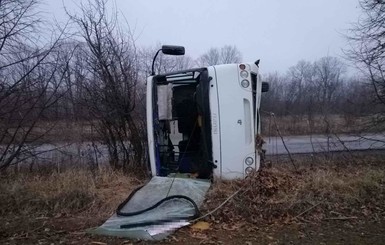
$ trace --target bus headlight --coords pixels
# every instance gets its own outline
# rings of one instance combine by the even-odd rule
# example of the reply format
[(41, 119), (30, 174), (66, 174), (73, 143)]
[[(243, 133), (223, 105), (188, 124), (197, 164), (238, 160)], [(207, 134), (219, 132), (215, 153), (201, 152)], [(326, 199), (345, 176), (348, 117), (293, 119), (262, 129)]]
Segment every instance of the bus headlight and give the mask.
[(247, 157), (245, 160), (246, 165), (250, 166), (251, 165), (255, 162), (254, 161), (252, 157)]
[(243, 78), (247, 78), (248, 76), (248, 72), (244, 70), (243, 69), (240, 73), (240, 76)]
[(245, 88), (249, 87), (250, 83), (248, 80), (245, 79), (241, 81), (241, 86)]
[(245, 173), (248, 175), (252, 173), (254, 169), (252, 167), (248, 167), (245, 169)]

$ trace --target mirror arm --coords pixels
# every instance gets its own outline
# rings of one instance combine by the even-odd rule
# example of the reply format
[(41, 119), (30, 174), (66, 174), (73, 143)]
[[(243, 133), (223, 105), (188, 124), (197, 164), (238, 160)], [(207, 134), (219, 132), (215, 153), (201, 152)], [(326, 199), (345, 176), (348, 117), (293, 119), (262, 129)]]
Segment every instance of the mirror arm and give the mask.
[(156, 53), (153, 59), (152, 65), (152, 69), (151, 76), (154, 76), (155, 74), (154, 65), (155, 67), (155, 61), (159, 53), (162, 49), (159, 49)]

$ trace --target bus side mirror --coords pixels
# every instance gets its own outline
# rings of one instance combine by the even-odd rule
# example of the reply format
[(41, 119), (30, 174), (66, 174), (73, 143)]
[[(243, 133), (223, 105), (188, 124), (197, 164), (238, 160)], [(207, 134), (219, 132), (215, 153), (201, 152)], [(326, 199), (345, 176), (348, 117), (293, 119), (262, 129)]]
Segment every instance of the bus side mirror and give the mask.
[(269, 90), (269, 83), (267, 82), (262, 82), (262, 94), (264, 92), (268, 92)]
[[(155, 75), (155, 62), (156, 58), (161, 50), (163, 54), (170, 55), (184, 55), (185, 53), (185, 49), (183, 46), (167, 45), (162, 45), (162, 48), (157, 51), (153, 59), (151, 73), (151, 75)], [(1, 3), (1, 0), (0, 1)]]
[(184, 55), (185, 53), (185, 48), (182, 46), (167, 45), (163, 45), (161, 51), (162, 49), (162, 53), (168, 55)]

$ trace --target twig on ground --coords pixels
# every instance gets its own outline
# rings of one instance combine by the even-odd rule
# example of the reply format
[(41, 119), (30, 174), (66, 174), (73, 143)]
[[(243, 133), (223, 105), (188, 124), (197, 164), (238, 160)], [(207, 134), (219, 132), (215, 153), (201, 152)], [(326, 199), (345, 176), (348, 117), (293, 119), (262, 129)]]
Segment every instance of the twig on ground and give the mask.
[(294, 219), (298, 218), (299, 217), (308, 212), (316, 207), (322, 203), (318, 203), (316, 204), (302, 212), (293, 218)]
[(347, 220), (356, 219), (359, 217), (353, 216), (349, 217), (335, 217), (325, 218), (322, 220)]
[(212, 214), (218, 210), (223, 206), (230, 200), (234, 197), (241, 191), (243, 186), (240, 188), (230, 196), (218, 206), (216, 208), (202, 216), (195, 219), (189, 222), (192, 223), (193, 223), (206, 217)]
[[(241, 187), (239, 187), (237, 191), (236, 191), (225, 200), (218, 206), (216, 208), (200, 217), (197, 218), (188, 222), (192, 223), (191, 224), (208, 216), (212, 214), (221, 208), (229, 201), (233, 198), (243, 190), (245, 191), (245, 192), (251, 188), (251, 186), (250, 186), (245, 189), (244, 189), (248, 183), (249, 182), (245, 182)], [(260, 172), (255, 172), (258, 173)]]

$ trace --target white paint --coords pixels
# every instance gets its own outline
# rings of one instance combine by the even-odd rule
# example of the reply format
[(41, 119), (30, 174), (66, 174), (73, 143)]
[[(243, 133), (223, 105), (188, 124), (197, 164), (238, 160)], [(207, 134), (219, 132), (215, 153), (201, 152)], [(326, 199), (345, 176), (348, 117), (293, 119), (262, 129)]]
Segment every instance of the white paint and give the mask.
[(150, 164), (152, 176), (156, 176), (157, 174), (155, 157), (154, 140), (153, 118), (153, 99), (152, 101), (153, 93), (153, 78), (151, 75), (147, 80), (146, 106), (147, 120), (147, 130), (149, 154)]
[[(255, 136), (253, 110), (256, 105), (259, 109), (260, 96), (260, 92), (257, 92), (257, 105), (253, 104), (253, 94), (251, 88), (251, 72), (258, 74), (258, 68), (255, 64), (251, 63), (246, 65), (246, 70), (249, 74), (245, 79), (240, 76), (239, 64), (231, 64), (214, 66), (217, 84), (216, 91), (210, 92), (210, 105), (217, 105), (219, 112), (218, 122), (220, 126), (220, 141), (218, 146), (218, 141), (213, 140), (213, 153), (216, 155), (219, 147), (221, 157), (218, 166), (220, 173), (214, 170), (214, 175), (223, 179), (245, 178), (245, 173), (246, 165), (244, 161), (246, 157), (252, 157), (255, 163), (251, 165), (254, 169), (258, 169), (259, 163), (255, 156)], [(243, 88), (239, 83), (244, 79), (250, 80), (250, 88)], [(257, 86), (257, 91), (261, 89), (261, 86)], [(216, 92), (219, 97), (212, 96)], [(248, 103), (253, 106), (244, 106)], [(261, 84), (261, 81), (256, 82)]]

